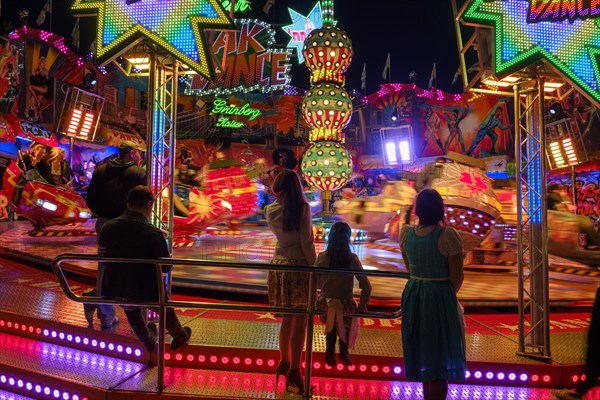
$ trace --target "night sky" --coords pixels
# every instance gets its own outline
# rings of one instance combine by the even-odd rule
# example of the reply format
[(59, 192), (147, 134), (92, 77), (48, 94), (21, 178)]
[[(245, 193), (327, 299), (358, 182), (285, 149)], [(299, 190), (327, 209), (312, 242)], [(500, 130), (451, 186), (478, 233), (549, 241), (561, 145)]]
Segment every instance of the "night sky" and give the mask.
[[(417, 85), (427, 88), (433, 64), (437, 62), (437, 88), (456, 94), (462, 91), (460, 81), (451, 86), (453, 77), (458, 67), (458, 53), (452, 15), (451, 0), (386, 0), (378, 1), (336, 0), (335, 5), (335, 17), (340, 28), (345, 30), (353, 41), (354, 51), (353, 61), (347, 72), (346, 90), (360, 89), (363, 63), (367, 63), (367, 93), (373, 93), (383, 81), (382, 74), (388, 51), (391, 55), (391, 77), (393, 82), (404, 83), (410, 82), (408, 76), (411, 70), (417, 71)], [(268, 15), (261, 10), (267, 0), (252, 0), (252, 12), (239, 17), (260, 19), (275, 25), (277, 44), (286, 45), (289, 39), (280, 27), (292, 23), (287, 8), (291, 6), (302, 15), (309, 14), (317, 0), (276, 0)], [(21, 26), (17, 16), (20, 9), (25, 8), (30, 11), (29, 26), (39, 28), (35, 21), (46, 0), (0, 0), (2, 5), (2, 18), (4, 25), (11, 20), (13, 28)], [(76, 19), (67, 11), (72, 0), (53, 0), (52, 31), (66, 37), (66, 42), (70, 43), (72, 30)], [(80, 55), (89, 52), (96, 23), (96, 17), (81, 18), (81, 40)], [(292, 84), (304, 88), (309, 88), (308, 71), (304, 65), (298, 65), (297, 60), (292, 58)], [(48, 17), (40, 29), (50, 30)]]

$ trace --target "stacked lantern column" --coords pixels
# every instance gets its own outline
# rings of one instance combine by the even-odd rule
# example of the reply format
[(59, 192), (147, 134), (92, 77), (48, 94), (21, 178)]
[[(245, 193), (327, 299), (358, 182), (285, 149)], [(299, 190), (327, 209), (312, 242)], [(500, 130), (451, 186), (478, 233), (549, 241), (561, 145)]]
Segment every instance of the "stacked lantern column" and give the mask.
[(306, 150), (301, 163), (302, 175), (311, 187), (322, 190), (323, 214), (330, 214), (331, 191), (342, 189), (351, 176), (352, 170), (352, 161), (349, 153), (343, 146), (345, 136), (342, 130), (347, 126), (352, 114), (352, 103), (349, 95), (344, 88), (345, 80), (343, 73), (347, 70), (353, 55), (352, 43), (344, 31), (333, 26), (332, 18), (325, 21), (325, 25), (321, 28), (313, 30), (305, 40), (303, 50), (306, 65), (311, 72), (311, 87), (304, 98), (302, 108), (304, 117), (311, 130), (309, 137), (310, 147)]

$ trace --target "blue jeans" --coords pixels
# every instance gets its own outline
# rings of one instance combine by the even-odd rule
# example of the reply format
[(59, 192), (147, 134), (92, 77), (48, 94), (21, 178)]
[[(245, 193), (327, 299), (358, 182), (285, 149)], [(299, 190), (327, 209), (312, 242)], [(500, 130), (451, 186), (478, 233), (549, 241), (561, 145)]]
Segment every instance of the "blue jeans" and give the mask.
[[(112, 326), (116, 313), (116, 309), (114, 305), (110, 304), (98, 304), (98, 316), (102, 323), (102, 326)], [(97, 279), (95, 295), (101, 296), (101, 291), (103, 278), (105, 269), (105, 265), (99, 261), (98, 266), (98, 275)], [(96, 233), (98, 238), (101, 230), (105, 223), (110, 220), (98, 217), (96, 221), (95, 228)]]
[[(92, 313), (91, 318), (93, 317), (93, 312), (97, 307), (97, 315), (101, 322), (102, 329), (108, 329), (112, 328), (116, 318), (115, 313), (115, 306), (110, 304), (92, 304), (84, 303), (84, 310), (89, 307), (95, 307), (91, 309)], [(82, 293), (83, 296), (96, 296), (97, 290), (96, 288), (89, 290)], [(89, 322), (92, 323), (90, 318)]]

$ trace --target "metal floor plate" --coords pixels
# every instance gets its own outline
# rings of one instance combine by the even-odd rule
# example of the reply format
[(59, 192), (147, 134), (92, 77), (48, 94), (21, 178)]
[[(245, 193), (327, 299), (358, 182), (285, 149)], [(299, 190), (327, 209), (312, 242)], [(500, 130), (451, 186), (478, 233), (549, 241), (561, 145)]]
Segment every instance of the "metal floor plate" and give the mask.
[[(0, 310), (26, 316), (65, 323), (74, 326), (87, 327), (83, 312), (82, 305), (66, 299), (52, 274), (31, 269), (21, 271), (18, 275), (10, 268), (3, 267), (0, 282)], [(279, 319), (260, 319), (250, 312), (250, 320), (247, 313), (224, 311), (214, 311), (206, 313), (202, 310), (177, 310), (182, 323), (192, 328), (191, 345), (199, 345), (276, 350), (278, 346)], [(531, 364), (536, 362), (527, 358), (517, 356), (517, 335), (498, 334), (493, 327), (478, 321), (475, 314), (472, 319), (467, 314), (467, 360), (478, 361)], [(388, 321), (384, 324), (362, 319), (357, 346), (353, 353), (377, 356), (402, 357), (400, 321)], [(560, 364), (583, 363), (588, 329), (584, 328), (577, 331), (562, 332), (558, 329), (553, 329), (551, 337), (551, 347), (554, 363)], [(323, 352), (325, 348), (323, 325), (316, 322), (313, 343), (315, 352)], [(120, 336), (135, 338), (121, 309), (116, 308), (122, 322), (118, 325), (115, 333)], [(74, 287), (75, 291), (84, 289)], [(96, 320), (96, 328), (100, 323)]]

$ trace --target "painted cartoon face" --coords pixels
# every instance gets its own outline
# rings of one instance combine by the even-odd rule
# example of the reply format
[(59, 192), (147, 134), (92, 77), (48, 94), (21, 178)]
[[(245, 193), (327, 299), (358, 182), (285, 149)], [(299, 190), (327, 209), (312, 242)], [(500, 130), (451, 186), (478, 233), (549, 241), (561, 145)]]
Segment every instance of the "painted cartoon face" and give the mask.
[(588, 183), (588, 184), (584, 186), (582, 192), (583, 196), (583, 201), (591, 202), (595, 202), (595, 198), (597, 193), (597, 187), (595, 183)]
[(43, 156), (45, 152), (45, 147), (42, 145), (36, 145), (31, 149), (31, 153), (34, 158), (37, 159), (41, 159)]

